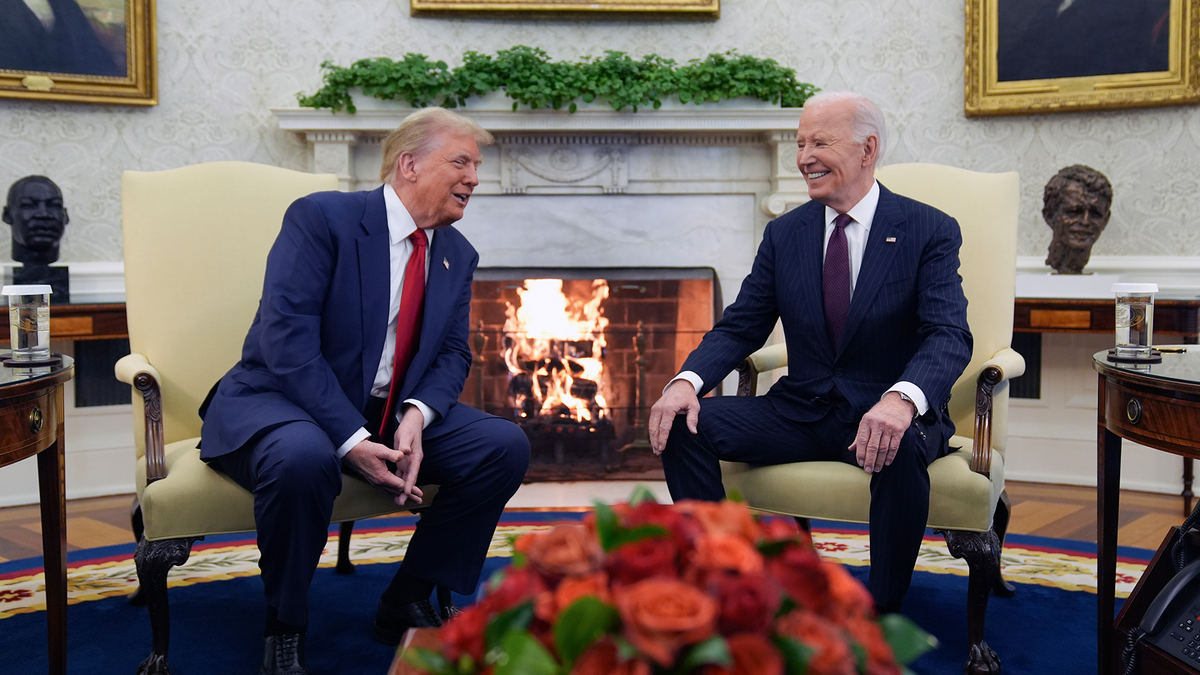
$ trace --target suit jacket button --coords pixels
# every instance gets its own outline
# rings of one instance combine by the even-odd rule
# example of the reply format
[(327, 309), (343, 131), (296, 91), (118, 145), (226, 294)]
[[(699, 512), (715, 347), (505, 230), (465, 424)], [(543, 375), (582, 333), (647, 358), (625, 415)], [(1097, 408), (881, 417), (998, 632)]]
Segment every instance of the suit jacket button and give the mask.
[(820, 406), (825, 404), (829, 401), (825, 397), (817, 396), (812, 399), (813, 404)]

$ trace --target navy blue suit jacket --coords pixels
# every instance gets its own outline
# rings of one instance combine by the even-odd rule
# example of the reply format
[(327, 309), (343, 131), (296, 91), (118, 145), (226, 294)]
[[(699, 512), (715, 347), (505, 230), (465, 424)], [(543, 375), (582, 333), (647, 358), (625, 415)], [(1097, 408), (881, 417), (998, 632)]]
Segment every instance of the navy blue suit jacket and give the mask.
[[(336, 448), (367, 422), (363, 415), (385, 343), (390, 296), (389, 234), (382, 188), (367, 192), (321, 192), (297, 200), (287, 210), (280, 233), (269, 254), (260, 306), (244, 343), (241, 359), (221, 380), (202, 416), (202, 458), (209, 459), (237, 450), (262, 431), (290, 421), (311, 421), (326, 433)], [(463, 422), (453, 411), (471, 364), (468, 333), (472, 275), (479, 256), (458, 230), (448, 226), (437, 231), (428, 254), (430, 260), (419, 349), (405, 375), (399, 399), (416, 398), (438, 413), (438, 419), (424, 431), (428, 439), (458, 428)]]
[[(704, 381), (704, 395), (754, 351), (760, 348), (781, 318), (788, 352), (788, 373), (766, 394), (780, 414), (799, 422), (817, 421), (837, 404), (839, 416), (848, 421), (862, 417), (898, 380), (918, 385), (929, 401), (928, 421), (946, 424), (944, 439), (953, 434), (953, 425), (945, 411), (951, 388), (971, 358), (972, 342), (966, 319), (966, 302), (958, 272), (961, 235), (957, 221), (932, 207), (895, 194), (881, 185), (881, 194), (858, 275), (841, 345), (836, 350), (827, 336), (823, 307), (822, 280), (825, 221), (823, 205), (813, 200), (769, 223), (752, 267), (735, 300), (681, 368), (696, 372)], [(846, 402), (840, 404), (829, 396), (835, 386)]]

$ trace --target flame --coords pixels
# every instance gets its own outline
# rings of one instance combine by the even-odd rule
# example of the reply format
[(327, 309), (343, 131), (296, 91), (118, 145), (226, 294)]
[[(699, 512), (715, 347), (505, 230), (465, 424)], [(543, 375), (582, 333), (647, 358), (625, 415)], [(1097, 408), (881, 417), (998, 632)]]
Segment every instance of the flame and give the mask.
[[(513, 391), (510, 401), (521, 417), (529, 416), (528, 397), (533, 397), (535, 414), (541, 416), (564, 417), (579, 421), (593, 421), (604, 416), (606, 404), (602, 391), (602, 353), (606, 345), (604, 332), (609, 320), (601, 312), (600, 303), (610, 295), (606, 280), (595, 280), (592, 285), (592, 298), (585, 300), (570, 300), (562, 292), (563, 281), (559, 279), (528, 279), (518, 291), (520, 307), (507, 302), (503, 355), (512, 377), (532, 378), (529, 394)], [(577, 396), (573, 389), (578, 384), (581, 390), (589, 389), (593, 382), (595, 387), (595, 395)]]

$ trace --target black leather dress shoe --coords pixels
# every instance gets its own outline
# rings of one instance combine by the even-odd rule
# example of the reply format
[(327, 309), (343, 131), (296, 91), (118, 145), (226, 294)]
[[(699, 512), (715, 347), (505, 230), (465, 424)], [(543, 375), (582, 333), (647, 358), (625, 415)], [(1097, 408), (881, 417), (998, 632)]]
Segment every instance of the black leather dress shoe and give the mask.
[(430, 599), (423, 599), (418, 601), (397, 607), (391, 607), (380, 601), (378, 605), (375, 621), (374, 634), (376, 640), (385, 644), (394, 645), (399, 644), (405, 632), (410, 628), (440, 627), (442, 622)]
[(261, 675), (308, 675), (309, 671), (306, 669), (305, 640), (305, 633), (292, 633), (288, 634), (267, 636), (264, 640), (264, 654)]

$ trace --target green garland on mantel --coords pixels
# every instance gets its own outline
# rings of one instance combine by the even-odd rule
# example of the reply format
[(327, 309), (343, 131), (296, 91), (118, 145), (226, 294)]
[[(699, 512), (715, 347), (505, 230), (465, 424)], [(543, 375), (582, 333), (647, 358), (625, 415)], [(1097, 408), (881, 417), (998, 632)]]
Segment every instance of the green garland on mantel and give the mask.
[(431, 62), (424, 54), (408, 53), (399, 62), (388, 58), (361, 59), (347, 68), (323, 61), (324, 86), (313, 95), (297, 94), (300, 106), (357, 112), (349, 90), (360, 86), (364, 94), (384, 100), (403, 99), (416, 108), (437, 104), (450, 109), (464, 104), (470, 96), (501, 90), (513, 101), (514, 112), (521, 103), (534, 109), (547, 108), (576, 112), (578, 100), (590, 103), (598, 98), (608, 102), (614, 110), (651, 106), (657, 110), (665, 98), (676, 94), (682, 103), (702, 103), (743, 97), (778, 103), (783, 107), (799, 107), (818, 90), (815, 86), (797, 81), (794, 69), (782, 67), (772, 59), (763, 59), (728, 51), (678, 65), (672, 60), (651, 54), (638, 61), (619, 51), (607, 51), (603, 57), (589, 57), (577, 62), (565, 61), (553, 62), (540, 48), (516, 46), (491, 56), (473, 51), (465, 53), (462, 65), (451, 69), (444, 61)]

